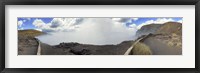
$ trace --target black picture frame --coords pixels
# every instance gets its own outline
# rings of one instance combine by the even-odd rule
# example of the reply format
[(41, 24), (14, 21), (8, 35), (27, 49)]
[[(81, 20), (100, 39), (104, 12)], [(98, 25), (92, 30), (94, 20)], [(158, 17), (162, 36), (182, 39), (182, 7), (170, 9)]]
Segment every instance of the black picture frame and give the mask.
[[(199, 28), (200, 22), (200, 0), (1, 0), (0, 3), (1, 3), (0, 8), (1, 8), (0, 11), (0, 43), (1, 41), (0, 48), (0, 72), (5, 73), (95, 73), (93, 72), (100, 73), (111, 73), (109, 72), (118, 73), (200, 73), (199, 64), (200, 60), (199, 39), (199, 34), (200, 26)], [(5, 5), (195, 5), (195, 48), (195, 68), (5, 68), (5, 32)]]

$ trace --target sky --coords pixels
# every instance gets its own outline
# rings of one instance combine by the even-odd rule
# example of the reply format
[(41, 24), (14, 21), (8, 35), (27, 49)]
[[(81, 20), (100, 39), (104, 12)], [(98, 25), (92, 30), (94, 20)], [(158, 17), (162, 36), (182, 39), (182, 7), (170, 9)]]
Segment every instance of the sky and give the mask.
[(132, 40), (137, 38), (136, 36), (135, 38), (136, 31), (142, 27), (142, 26), (152, 24), (162, 24), (168, 22), (178, 22), (182, 23), (182, 18), (177, 18), (179, 17), (173, 18), (136, 18), (132, 17), (134, 18), (18, 18), (18, 30), (34, 29), (40, 31), (49, 33), (49, 35), (45, 35), (37, 37), (43, 42), (51, 45), (55, 45), (58, 44), (62, 42), (75, 42), (87, 44), (103, 45), (108, 44), (118, 44), (126, 40)]
[[(67, 26), (75, 24), (79, 24), (76, 22), (80, 22), (87, 19), (88, 18), (50, 18), (52, 17), (46, 18), (32, 18), (20, 17), (22, 18), (18, 18), (18, 30), (28, 29), (32, 29), (43, 30), (44, 32), (48, 32), (51, 31), (49, 30), (54, 31), (50, 29), (54, 27), (53, 26), (54, 26), (58, 25), (58, 26), (63, 24)], [(115, 22), (119, 22), (124, 23), (124, 25), (128, 26), (126, 27), (135, 26), (135, 24), (139, 28), (144, 25), (150, 24), (153, 23), (161, 23), (161, 24), (169, 21), (180, 22), (182, 22), (182, 18), (181, 17), (167, 18), (155, 18), (151, 17), (153, 18), (109, 18)], [(46, 26), (46, 28), (44, 28), (45, 26), (46, 25), (52, 26), (53, 27), (47, 28), (48, 27)], [(65, 29), (69, 29), (70, 27), (66, 28), (62, 28)], [(107, 19), (106, 17), (105, 19)], [(39, 26), (40, 25), (42, 26)]]

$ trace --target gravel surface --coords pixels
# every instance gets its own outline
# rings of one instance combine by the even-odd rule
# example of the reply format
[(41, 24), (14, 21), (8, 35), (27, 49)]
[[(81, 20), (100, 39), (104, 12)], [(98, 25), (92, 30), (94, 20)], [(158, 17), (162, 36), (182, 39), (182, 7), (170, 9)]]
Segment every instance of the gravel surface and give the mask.
[(31, 37), (23, 36), (18, 37), (19, 40), (18, 41), (18, 55), (36, 55), (37, 53), (38, 43), (36, 39)]
[(144, 43), (150, 47), (152, 52), (153, 52), (153, 55), (181, 55), (182, 53), (182, 49), (177, 47), (168, 46), (167, 44), (162, 42), (163, 41), (160, 41), (153, 37), (149, 37), (147, 38), (142, 42)]
[(43, 52), (40, 54), (45, 55), (123, 55), (126, 51), (132, 44), (132, 42), (130, 41), (125, 41), (117, 45), (90, 45), (86, 44), (70, 43), (63, 43), (58, 45), (52, 46), (49, 45), (44, 43), (41, 43), (41, 50), (42, 48), (41, 52)]

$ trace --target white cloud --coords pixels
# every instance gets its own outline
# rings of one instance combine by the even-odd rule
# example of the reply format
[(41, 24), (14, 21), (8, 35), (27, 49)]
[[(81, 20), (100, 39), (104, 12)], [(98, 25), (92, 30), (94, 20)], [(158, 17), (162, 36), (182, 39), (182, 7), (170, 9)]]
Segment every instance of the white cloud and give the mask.
[(156, 20), (150, 20), (138, 25), (137, 27), (139, 30), (142, 26), (152, 24), (161, 24), (172, 21), (175, 22), (177, 22), (171, 18), (159, 18)]
[(50, 27), (52, 28), (56, 28), (65, 24), (64, 23), (65, 20), (61, 18), (54, 18), (51, 22), (51, 23)]
[(46, 23), (45, 23), (40, 19), (35, 19), (32, 24), (37, 27), (39, 28), (43, 28), (44, 27)]
[(137, 18), (55, 18), (49, 23), (45, 23), (40, 19), (36, 19), (33, 23), (38, 29), (46, 32), (49, 32), (51, 35), (40, 36), (39, 38), (42, 42), (54, 45), (58, 44), (62, 42), (75, 42), (87, 44), (94, 44), (98, 45), (111, 44), (118, 44), (123, 41), (128, 40), (132, 40), (136, 38), (135, 35), (136, 31), (142, 27), (142, 26), (150, 24), (161, 24), (171, 21), (178, 22), (180, 21), (176, 21), (171, 18), (159, 18), (156, 20), (150, 20), (143, 23), (137, 26), (135, 23), (131, 24), (127, 27), (125, 24), (125, 23), (130, 21), (131, 20), (137, 21), (139, 19)]
[(26, 20), (23, 20), (23, 22), (26, 22)]
[(18, 22), (18, 26), (21, 27), (23, 25), (23, 21), (21, 20), (19, 21)]
[(132, 18), (112, 18), (112, 20), (120, 23), (124, 23), (131, 22)]
[(25, 18), (30, 21), (32, 19), (30, 18)]
[(135, 21), (136, 21), (140, 18), (131, 18)]
[(136, 24), (132, 24), (128, 26), (132, 28), (137, 28), (137, 25)]
[(18, 30), (25, 30), (23, 29), (25, 28), (22, 27), (18, 28)]
[(124, 24), (128, 23), (132, 23), (132, 19), (134, 21), (136, 21), (140, 18), (131, 18), (128, 17), (124, 18), (113, 18), (111, 19), (117, 23), (124, 23)]
[(36, 29), (34, 30), (41, 31), (42, 31), (42, 29)]
[(183, 20), (180, 20), (176, 22), (183, 23)]
[[(65, 20), (59, 21), (63, 23), (58, 23), (60, 24), (57, 28), (56, 30), (71, 29), (74, 29), (74, 31), (66, 32), (51, 32), (50, 31), (51, 35), (41, 36), (39, 38), (42, 42), (47, 43), (53, 45), (60, 44), (58, 43), (65, 42), (77, 42), (87, 44), (94, 44), (98, 45), (111, 44), (118, 44), (123, 41), (128, 40), (132, 40), (136, 37), (134, 37), (137, 30), (134, 24), (129, 27), (128, 27), (122, 23), (117, 23), (111, 19), (109, 18), (84, 18), (81, 23), (80, 23), (77, 25), (73, 24), (76, 23), (76, 20)], [(54, 28), (49, 28), (49, 30), (55, 30)], [(68, 24), (66, 23), (69, 22)], [(59, 20), (55, 20), (57, 21)], [(50, 23), (49, 25), (51, 25)], [(61, 27), (62, 25), (62, 29)], [(49, 40), (50, 39), (52, 40)]]
[(78, 25), (76, 24), (81, 23), (82, 19), (80, 18), (55, 18), (49, 23), (45, 23), (40, 19), (38, 19), (34, 20), (33, 25), (34, 25), (38, 28), (43, 30), (42, 31), (48, 32), (52, 32), (65, 31), (71, 31), (75, 29), (76, 28), (78, 28)]
[(113, 21), (119, 22), (123, 22), (124, 18), (112, 18)]

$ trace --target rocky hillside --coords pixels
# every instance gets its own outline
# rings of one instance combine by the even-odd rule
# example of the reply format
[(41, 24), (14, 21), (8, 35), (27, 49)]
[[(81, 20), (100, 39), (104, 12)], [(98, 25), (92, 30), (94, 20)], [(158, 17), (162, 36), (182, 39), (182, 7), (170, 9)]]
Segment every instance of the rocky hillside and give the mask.
[[(158, 55), (178, 55), (182, 54), (182, 23), (174, 22), (166, 22), (168, 23), (160, 24), (160, 26), (156, 26), (152, 24), (147, 25), (142, 27), (141, 29), (136, 32), (141, 34), (138, 34), (141, 36), (142, 33), (142, 36), (148, 36), (148, 37), (142, 40), (141, 43), (143, 43), (149, 47), (150, 47), (150, 48), (153, 53), (153, 54)], [(148, 31), (149, 30), (151, 31)]]
[(156, 34), (173, 34), (182, 35), (182, 24), (177, 22), (166, 22), (168, 23), (164, 23), (162, 26), (162, 27), (159, 28), (156, 32)]
[(37, 36), (43, 34), (43, 32), (31, 29), (29, 30), (18, 30), (18, 55), (36, 55), (38, 46), (38, 43), (36, 39), (35, 40), (35, 36)]
[(142, 26), (136, 33), (137, 36), (148, 35), (149, 33), (156, 34), (169, 34), (174, 33), (178, 35), (182, 35), (182, 24), (177, 22), (166, 22), (168, 23), (160, 24), (151, 24)]
[(155, 36), (158, 40), (163, 41), (163, 42), (168, 44), (170, 46), (181, 48), (182, 48), (182, 23), (174, 22), (166, 22), (168, 23), (165, 23), (161, 26), (163, 27), (161, 27), (154, 33), (156, 34), (160, 34), (156, 36)]

